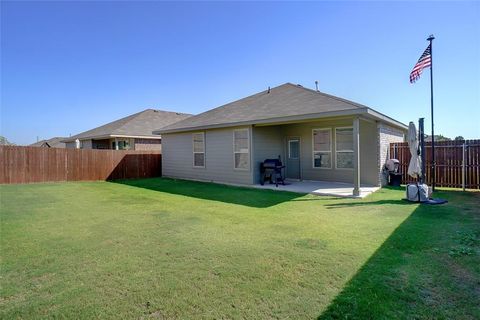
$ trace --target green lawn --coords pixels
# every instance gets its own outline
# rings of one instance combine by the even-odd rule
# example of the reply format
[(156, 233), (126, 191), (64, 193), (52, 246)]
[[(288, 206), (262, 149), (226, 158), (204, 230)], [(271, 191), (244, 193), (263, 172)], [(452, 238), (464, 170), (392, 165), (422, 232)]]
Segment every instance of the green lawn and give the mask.
[(403, 202), (403, 190), (383, 189), (362, 200), (332, 198), (164, 179), (147, 179), (117, 182), (63, 183), (0, 186), (1, 202), (1, 277), (0, 318), (135, 318), (186, 319), (191, 318), (306, 319), (353, 318), (388, 319), (400, 318), (409, 319), (480, 319), (480, 193), (441, 191), (435, 195), (450, 200), (448, 205), (428, 206)]

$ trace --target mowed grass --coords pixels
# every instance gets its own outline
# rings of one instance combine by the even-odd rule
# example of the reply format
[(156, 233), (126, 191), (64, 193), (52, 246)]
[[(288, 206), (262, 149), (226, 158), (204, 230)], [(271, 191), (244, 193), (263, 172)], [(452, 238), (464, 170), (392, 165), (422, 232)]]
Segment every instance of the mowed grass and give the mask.
[(332, 198), (165, 179), (147, 179), (116, 182), (64, 183), (1, 186), (1, 281), (0, 318), (18, 318), (203, 319), (327, 319), (331, 318), (366, 319), (422, 318), (427, 319), (480, 319), (480, 193), (441, 191), (435, 195), (450, 200), (446, 206), (425, 206), (402, 201), (403, 190), (383, 189), (362, 200)]

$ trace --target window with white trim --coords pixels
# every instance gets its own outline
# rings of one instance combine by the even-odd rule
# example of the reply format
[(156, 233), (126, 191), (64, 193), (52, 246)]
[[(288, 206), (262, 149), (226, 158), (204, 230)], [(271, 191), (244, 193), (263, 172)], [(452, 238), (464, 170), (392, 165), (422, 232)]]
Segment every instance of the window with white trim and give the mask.
[(353, 169), (354, 158), (353, 141), (353, 130), (352, 126), (347, 128), (336, 128), (335, 131), (336, 135), (335, 138), (336, 164), (336, 168), (341, 169)]
[(313, 151), (313, 168), (326, 168), (330, 169), (332, 167), (331, 152), (332, 141), (331, 129), (327, 128), (328, 129), (315, 129), (312, 131)]
[(250, 165), (249, 144), (250, 146), (249, 139), (249, 133), (248, 129), (240, 129), (238, 130), (234, 130), (233, 134), (234, 134), (233, 142), (234, 146), (234, 169), (241, 169), (248, 170)]
[(205, 166), (205, 136), (203, 132), (199, 132), (201, 133), (194, 133), (192, 134), (193, 146), (193, 166), (196, 167), (204, 168)]
[(130, 150), (130, 139), (127, 139), (123, 140), (117, 140), (118, 148), (118, 150)]

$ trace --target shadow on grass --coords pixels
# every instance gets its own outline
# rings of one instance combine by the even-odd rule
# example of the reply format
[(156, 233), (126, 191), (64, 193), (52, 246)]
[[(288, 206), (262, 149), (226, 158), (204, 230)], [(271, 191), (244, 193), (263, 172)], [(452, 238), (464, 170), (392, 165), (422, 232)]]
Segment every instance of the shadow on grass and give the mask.
[[(458, 315), (466, 319), (475, 319), (480, 313), (477, 302), (480, 298), (480, 292), (476, 287), (480, 280), (480, 273), (475, 273), (478, 263), (478, 258), (474, 256), (466, 256), (457, 260), (448, 255), (452, 247), (460, 244), (454, 239), (460, 230), (480, 230), (480, 221), (478, 213), (472, 212), (471, 208), (480, 205), (480, 195), (439, 191), (438, 195), (448, 199), (450, 204), (441, 206), (417, 205), (411, 214), (389, 237), (376, 251), (345, 286), (342, 292), (336, 296), (329, 306), (317, 319), (445, 319), (454, 318)], [(397, 201), (385, 201), (369, 202), (353, 205), (404, 204), (401, 200)], [(338, 204), (334, 207), (343, 207), (343, 204)]]
[(259, 208), (265, 208), (269, 207), (298, 198), (303, 196), (303, 194), (282, 191), (282, 192), (271, 190), (262, 190), (244, 187), (239, 187), (205, 182), (201, 182), (163, 178), (152, 178), (148, 179), (114, 180), (108, 182), (131, 186), (156, 191), (208, 200), (240, 205)]
[(393, 199), (391, 200), (382, 200), (366, 202), (344, 202), (331, 204), (327, 204), (325, 208), (331, 209), (347, 207), (365, 206), (380, 205), (409, 205), (411, 206), (417, 204), (417, 203), (404, 200), (400, 199)]
[[(415, 205), (419, 203), (408, 201), (402, 198), (403, 199), (392, 199), (373, 201), (353, 202), (342, 202), (330, 204), (326, 204), (326, 208), (331, 209), (339, 208), (356, 207), (378, 205)], [(465, 191), (460, 190), (456, 190), (438, 189), (433, 196), (436, 198), (443, 198), (443, 194), (460, 195), (466, 195)], [(402, 191), (406, 190), (404, 186), (398, 187), (385, 186), (387, 187), (382, 187), (385, 189), (398, 191), (398, 190)], [(475, 191), (468, 193), (474, 194)]]

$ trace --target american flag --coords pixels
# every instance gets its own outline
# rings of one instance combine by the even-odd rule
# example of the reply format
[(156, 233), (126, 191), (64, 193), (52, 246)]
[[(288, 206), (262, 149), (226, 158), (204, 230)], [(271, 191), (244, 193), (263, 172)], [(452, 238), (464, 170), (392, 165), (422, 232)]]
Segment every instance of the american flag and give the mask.
[(431, 66), (431, 45), (429, 45), (425, 50), (414, 67), (411, 73), (410, 74), (410, 83), (414, 83), (415, 82), (419, 79), (422, 72), (424, 68)]

